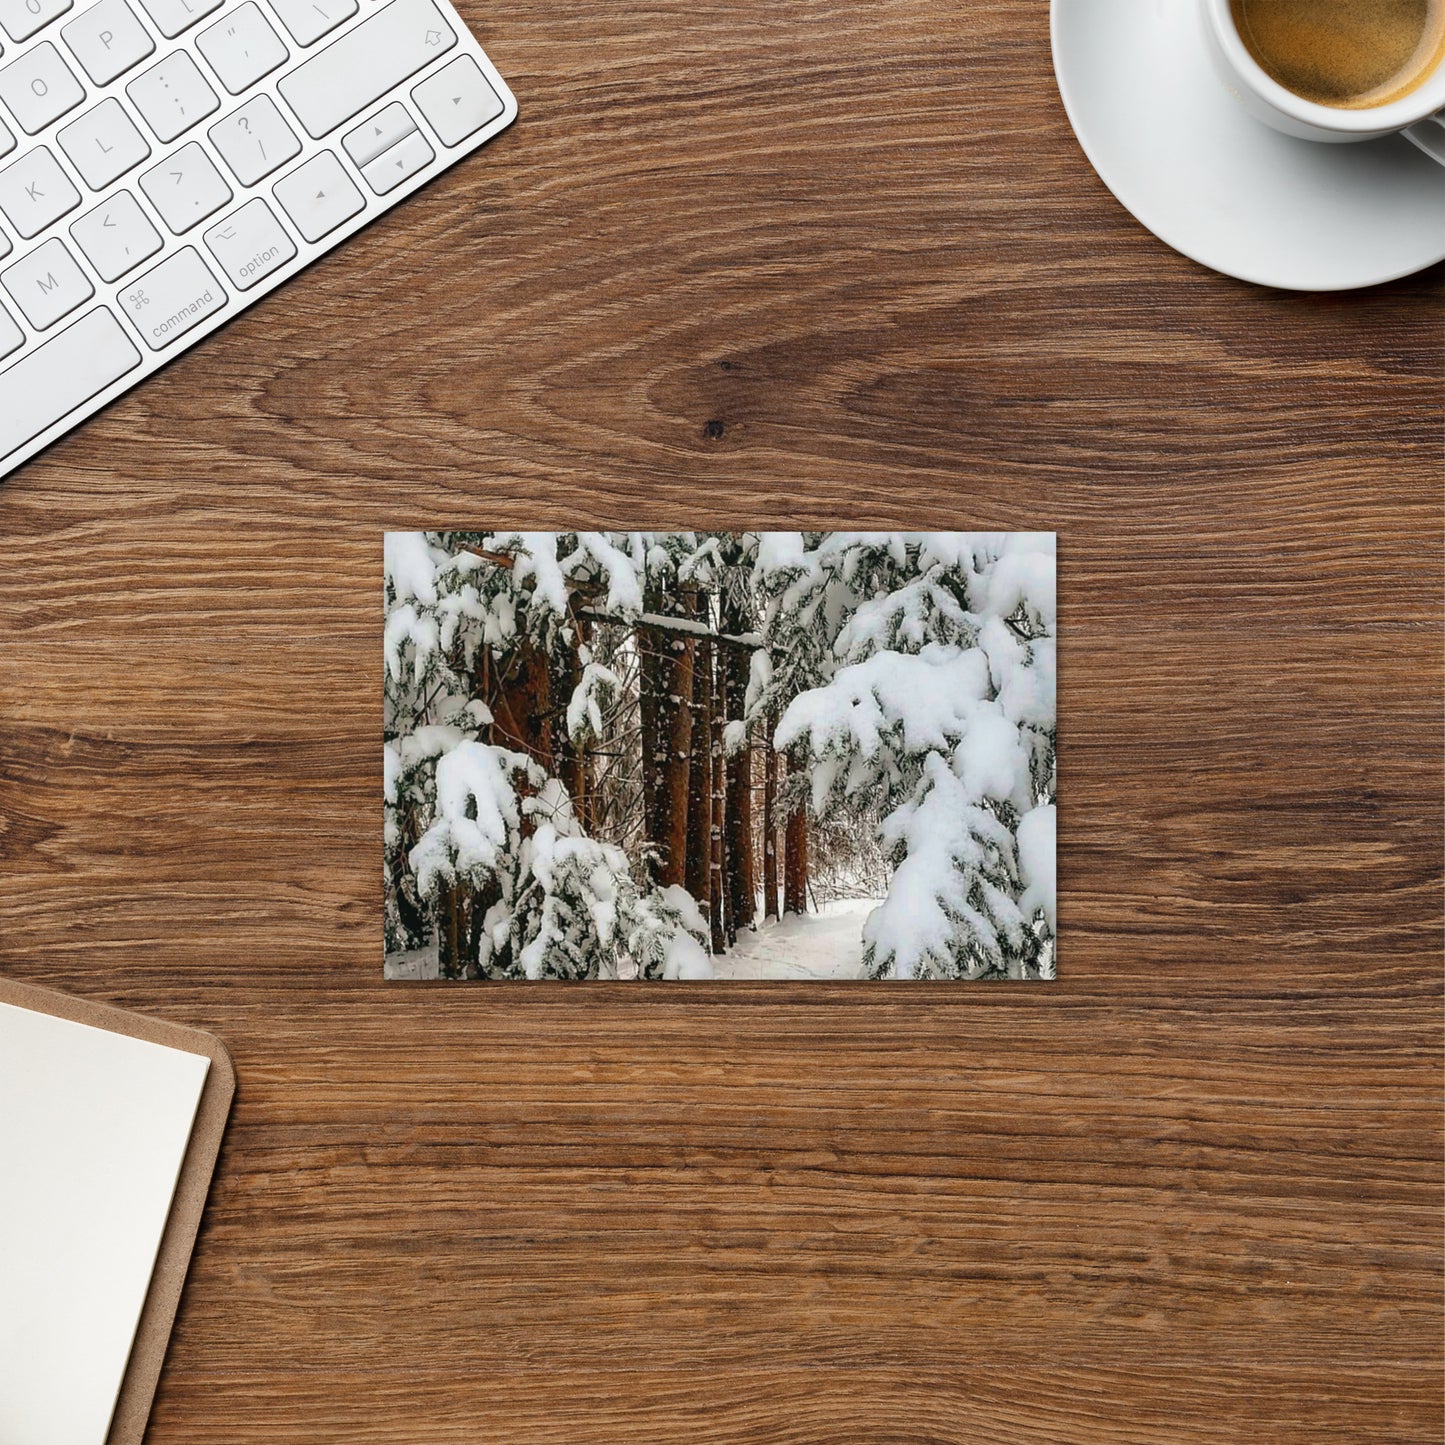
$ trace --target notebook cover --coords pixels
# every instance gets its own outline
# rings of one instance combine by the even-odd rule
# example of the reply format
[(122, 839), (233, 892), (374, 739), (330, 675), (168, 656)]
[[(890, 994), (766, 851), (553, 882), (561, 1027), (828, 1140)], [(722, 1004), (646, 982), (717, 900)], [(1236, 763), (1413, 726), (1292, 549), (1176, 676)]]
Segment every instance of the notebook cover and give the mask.
[(210, 1058), (211, 1063), (201, 1097), (106, 1445), (141, 1445), (159, 1379), (235, 1089), (235, 1069), (226, 1047), (212, 1034), (0, 977), (0, 1002)]

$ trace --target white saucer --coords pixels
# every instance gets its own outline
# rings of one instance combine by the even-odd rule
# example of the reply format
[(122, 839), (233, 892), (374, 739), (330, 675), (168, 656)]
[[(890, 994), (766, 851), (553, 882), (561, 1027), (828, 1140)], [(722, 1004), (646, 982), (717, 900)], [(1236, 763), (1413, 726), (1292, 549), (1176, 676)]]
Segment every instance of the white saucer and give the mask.
[(1366, 286), (1404, 276), (1445, 258), (1445, 170), (1401, 137), (1351, 144), (1325, 144), (1286, 138), (1247, 115), (1214, 71), (1206, 49), (1198, 0), (1051, 0), (1054, 69), (1069, 120), (1090, 162), (1116, 197), (1146, 227), (1176, 250), (1210, 268), (1260, 285), (1320, 292)]

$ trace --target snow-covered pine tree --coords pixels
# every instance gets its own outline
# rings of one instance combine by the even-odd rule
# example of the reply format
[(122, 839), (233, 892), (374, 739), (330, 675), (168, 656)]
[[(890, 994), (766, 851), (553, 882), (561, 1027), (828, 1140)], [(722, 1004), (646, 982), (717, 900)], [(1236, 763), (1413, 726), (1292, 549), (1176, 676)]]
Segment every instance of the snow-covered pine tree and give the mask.
[(761, 715), (782, 704), (775, 746), (807, 753), (812, 808), (820, 814), (833, 799), (872, 811), (895, 871), (885, 900), (865, 925), (865, 970), (873, 977), (1052, 977), (1055, 928), (1053, 868), (1055, 773), (1054, 538), (1043, 534), (829, 534), (767, 536), (759, 554), (758, 575), (771, 668), (750, 694), (750, 705)]
[(599, 719), (615, 674), (592, 658), (580, 621), (590, 607), (619, 618), (640, 617), (649, 541), (640, 534), (387, 534), (385, 546), (385, 919), (388, 950), (417, 946), (434, 932), (443, 975), (493, 977), (708, 977), (713, 970), (703, 946), (707, 925), (684, 890), (639, 886), (621, 849), (586, 835), (559, 774)]

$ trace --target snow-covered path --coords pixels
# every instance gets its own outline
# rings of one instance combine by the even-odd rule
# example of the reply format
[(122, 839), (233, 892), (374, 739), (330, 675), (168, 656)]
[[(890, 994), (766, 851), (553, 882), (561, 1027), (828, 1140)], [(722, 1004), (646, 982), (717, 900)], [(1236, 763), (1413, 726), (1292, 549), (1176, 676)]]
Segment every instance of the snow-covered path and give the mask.
[[(881, 900), (839, 900), (825, 905), (820, 912), (803, 916), (793, 915), (741, 934), (732, 952), (713, 960), (717, 978), (731, 980), (830, 979), (857, 979), (862, 963), (862, 929), (867, 916)], [(436, 945), (432, 944), (404, 954), (387, 955), (384, 974), (388, 980), (428, 980), (438, 978)]]
[(742, 932), (734, 949), (713, 961), (718, 979), (762, 980), (775, 979), (857, 979), (862, 965), (862, 931), (865, 920), (880, 900), (859, 900), (839, 900), (825, 905), (818, 914), (789, 915), (780, 921), (769, 923), (754, 932)]

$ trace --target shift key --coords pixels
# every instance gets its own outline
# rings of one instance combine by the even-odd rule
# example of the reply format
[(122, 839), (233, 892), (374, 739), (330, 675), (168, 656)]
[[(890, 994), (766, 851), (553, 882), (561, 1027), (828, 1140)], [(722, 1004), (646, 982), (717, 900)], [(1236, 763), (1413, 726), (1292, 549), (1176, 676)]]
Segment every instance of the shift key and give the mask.
[(456, 45), (456, 34), (432, 0), (394, 0), (278, 81), (278, 89), (312, 139), (320, 139)]
[(122, 306), (152, 350), (160, 351), (225, 306), (227, 295), (193, 247), (187, 247), (169, 257), (162, 263), (123, 288), (118, 296)]

